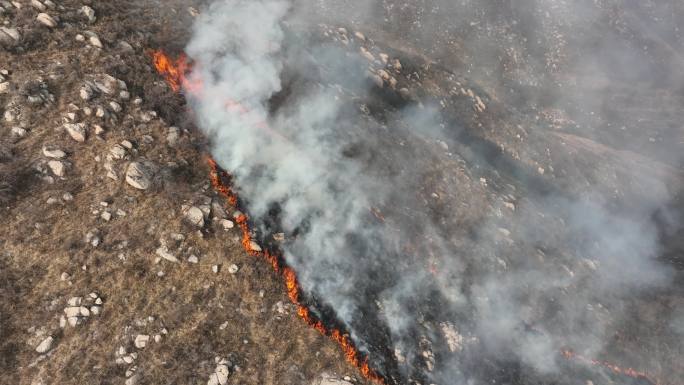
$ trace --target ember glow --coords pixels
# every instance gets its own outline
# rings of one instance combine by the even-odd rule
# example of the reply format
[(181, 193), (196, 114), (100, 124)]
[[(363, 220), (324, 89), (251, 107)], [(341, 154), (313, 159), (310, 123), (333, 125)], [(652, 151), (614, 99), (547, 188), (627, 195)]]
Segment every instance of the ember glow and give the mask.
[[(286, 286), (288, 297), (297, 308), (297, 313), (308, 325), (334, 341), (340, 346), (348, 362), (357, 367), (364, 377), (380, 384), (386, 384), (385, 379), (370, 367), (367, 357), (360, 353), (347, 333), (335, 328), (329, 328), (321, 320), (316, 317), (302, 301), (301, 288), (295, 271), (284, 263), (282, 258), (270, 251), (259, 251), (255, 249), (249, 225), (249, 220), (247, 214), (241, 214), (235, 219), (242, 234), (241, 243), (246, 252), (255, 257), (263, 257), (276, 273), (282, 276)], [(158, 73), (163, 76), (168, 84), (174, 92), (186, 91), (198, 96), (201, 92), (201, 80), (189, 82), (186, 76), (191, 67), (188, 63), (185, 55), (181, 55), (178, 59), (173, 60), (162, 51), (153, 51), (152, 56), (154, 65)], [(228, 204), (233, 207), (238, 207), (239, 200), (237, 195), (225, 180), (230, 181), (230, 174), (220, 169), (216, 161), (210, 157), (206, 160), (210, 168), (210, 178), (213, 188), (226, 199)], [(226, 109), (234, 109), (243, 113), (247, 112), (246, 108), (237, 102), (229, 100), (225, 102)], [(381, 221), (382, 217), (378, 209), (372, 209), (373, 214)], [(266, 128), (264, 123), (258, 123), (259, 128)]]

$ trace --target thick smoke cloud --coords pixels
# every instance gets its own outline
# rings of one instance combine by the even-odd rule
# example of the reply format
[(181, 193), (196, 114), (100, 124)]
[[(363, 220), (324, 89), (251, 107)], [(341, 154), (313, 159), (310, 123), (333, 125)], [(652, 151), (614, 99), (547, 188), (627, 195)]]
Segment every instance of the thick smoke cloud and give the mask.
[[(509, 377), (494, 372), (515, 370), (532, 383), (552, 379), (560, 383), (571, 383), (560, 349), (570, 348), (594, 358), (607, 350), (611, 334), (628, 320), (635, 307), (631, 297), (669, 287), (675, 274), (657, 258), (663, 251), (661, 232), (652, 215), (672, 200), (669, 177), (645, 176), (636, 166), (629, 180), (650, 185), (627, 210), (617, 209), (601, 187), (583, 186), (583, 193), (539, 192), (530, 186), (518, 185), (515, 215), (504, 220), (502, 212), (510, 210), (482, 178), (458, 170), (458, 160), (492, 170), (498, 167), (485, 155), (455, 139), (464, 129), (431, 106), (411, 106), (387, 114), (385, 121), (372, 120), (353, 101), (376, 97), (363, 75), (362, 58), (345, 53), (344, 48), (287, 28), (323, 12), (326, 18), (347, 25), (371, 25), (373, 29), (422, 44), (434, 36), (435, 41), (425, 53), (440, 58), (451, 48), (444, 35), (461, 33), (477, 35), (466, 49), (480, 65), (470, 73), (476, 80), (552, 91), (557, 104), (582, 102), (579, 109), (601, 109), (603, 92), (559, 94), (558, 77), (547, 69), (557, 64), (547, 42), (530, 40), (579, 21), (588, 26), (601, 21), (600, 14), (592, 4), (528, 0), (529, 12), (511, 4), (502, 10), (469, 2), (401, 5), (390, 1), (364, 6), (364, 12), (345, 12), (344, 3), (266, 0), (249, 1), (229, 0), (213, 2), (200, 16), (186, 52), (197, 63), (189, 81), (202, 83), (202, 94), (190, 96), (200, 126), (212, 140), (212, 154), (232, 175), (249, 214), (266, 234), (273, 217), (289, 240), (282, 246), (286, 260), (296, 270), (304, 290), (324, 309), (331, 309), (363, 351), (371, 353), (372, 363), (393, 381), (407, 383), (410, 379), (439, 384), (478, 384)], [(506, 40), (531, 58), (508, 78), (497, 73), (500, 38), (517, 34), (524, 39)], [(627, 54), (617, 49), (570, 62), (573, 71), (593, 73)], [(445, 192), (464, 208), (433, 207), (425, 183), (433, 176), (455, 192)], [(596, 165), (595, 169), (581, 172), (600, 182), (617, 171), (609, 165)], [(642, 79), (648, 63), (632, 58), (633, 68), (620, 76)], [(674, 333), (682, 333), (681, 313), (668, 324)], [(434, 141), (447, 141), (457, 154), (445, 153)], [(674, 168), (679, 167), (677, 155), (660, 154)], [(451, 218), (473, 210), (475, 218)], [(612, 134), (583, 132), (593, 139)], [(625, 138), (619, 147), (630, 149), (631, 141)], [(515, 28), (516, 23), (528, 23), (531, 27)], [(387, 215), (378, 220), (378, 207)]]

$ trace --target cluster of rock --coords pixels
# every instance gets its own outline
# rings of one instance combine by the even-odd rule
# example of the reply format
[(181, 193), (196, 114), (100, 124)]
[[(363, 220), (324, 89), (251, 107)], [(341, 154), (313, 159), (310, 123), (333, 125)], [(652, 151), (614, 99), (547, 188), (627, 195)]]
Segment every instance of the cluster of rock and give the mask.
[(72, 297), (67, 302), (67, 306), (63, 309), (64, 315), (60, 317), (60, 327), (64, 328), (68, 325), (72, 327), (75, 327), (80, 325), (87, 321), (91, 316), (96, 316), (100, 315), (102, 311), (103, 301), (98, 295), (98, 294), (94, 292), (85, 297)]
[(134, 327), (130, 325), (125, 328), (125, 335), (124, 340), (128, 341), (128, 346), (133, 345), (130, 349), (122, 345), (117, 348), (115, 352), (115, 364), (126, 367), (125, 378), (126, 376), (125, 385), (133, 385), (137, 384), (141, 377), (142, 371), (136, 363), (140, 353), (146, 349), (152, 343), (161, 343), (164, 336), (168, 334), (168, 329), (161, 324), (156, 333), (146, 334), (132, 333), (133, 328), (149, 328), (149, 324), (157, 322), (156, 317), (150, 316), (146, 318), (137, 320), (136, 319)]
[(373, 44), (372, 40), (366, 38), (364, 34), (358, 31), (351, 36), (346, 28), (342, 27), (336, 28), (322, 25), (324, 36), (338, 42), (350, 47), (358, 47), (358, 55), (366, 60), (368, 64), (366, 75), (377, 88), (389, 88), (390, 91), (396, 92), (405, 99), (411, 99), (411, 93), (407, 87), (399, 85), (398, 75), (402, 74), (403, 67), (401, 61), (397, 58), (391, 58), (389, 54), (381, 51)]

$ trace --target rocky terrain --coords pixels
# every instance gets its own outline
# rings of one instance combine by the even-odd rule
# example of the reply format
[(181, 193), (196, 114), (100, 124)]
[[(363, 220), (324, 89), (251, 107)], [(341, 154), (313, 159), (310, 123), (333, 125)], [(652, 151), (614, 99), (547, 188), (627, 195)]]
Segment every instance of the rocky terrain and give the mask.
[[(279, 274), (243, 249), (237, 218), (241, 213), (211, 187), (208, 162), (211, 141), (196, 128), (194, 112), (152, 66), (151, 51), (161, 49), (177, 57), (188, 41), (192, 25), (207, 1), (0, 1), (0, 218), (0, 383), (31, 384), (329, 384), (370, 383), (348, 362), (337, 344), (300, 320)], [(372, 215), (405, 233), (411, 247), (434, 250), (430, 240), (411, 238), (422, 218), (438, 224), (461, 254), (479, 258), (455, 269), (436, 252), (413, 264), (397, 264), (395, 273), (409, 275), (420, 266), (433, 270), (436, 286), (467, 286), (481, 274), (512, 274), (528, 270), (559, 278), (561, 285), (519, 289), (514, 293), (548, 305), (542, 315), (530, 310), (523, 318), (525, 333), (534, 334), (542, 324), (562, 334), (564, 321), (551, 303), (592, 296), (602, 264), (616, 270), (621, 262), (600, 257), (610, 243), (583, 244), (591, 235), (573, 233), (573, 213), (610, 208), (632, 217), (652, 216), (662, 227), (657, 259), (671, 269), (669, 285), (646, 289), (630, 299), (615, 295), (620, 307), (588, 299), (576, 306), (588, 309), (577, 323), (599, 321), (609, 326), (602, 358), (649, 374), (635, 379), (604, 368), (563, 361), (561, 374), (538, 371), (534, 365), (484, 355), (486, 341), (470, 315), (454, 314), (464, 325), (440, 321), (441, 309), (433, 303), (417, 303), (413, 311), (424, 316), (411, 332), (420, 336), (419, 363), (406, 372), (398, 368), (407, 360), (400, 350), (387, 353), (382, 326), (367, 328), (371, 359), (390, 383), (450, 383), (448, 378), (427, 378), (456, 355), (476, 380), (514, 384), (642, 384), (675, 385), (684, 373), (681, 348), (683, 292), (682, 189), (682, 92), (677, 79), (634, 82), (617, 74), (600, 84), (577, 68), (574, 53), (589, 37), (572, 36), (575, 21), (543, 14), (534, 34), (520, 26), (532, 23), (513, 5), (492, 13), (489, 1), (466, 9), (458, 20), (429, 17), (441, 12), (427, 4), (383, 1), (356, 14), (347, 2), (320, 2), (288, 21), (292, 32), (333, 45), (359, 58), (359, 68), (345, 68), (372, 90), (363, 95), (335, 78), (334, 65), (320, 71), (319, 86), (339, 90), (339, 97), (360, 113), (359, 128), (381, 133), (348, 152), (377, 166), (377, 173), (400, 173), (402, 164), (418, 161), (431, 165), (417, 178), (404, 180), (411, 199), (420, 203), (421, 213), (403, 212), (401, 205), (373, 208)], [(607, 12), (606, 32), (628, 37), (666, 58), (649, 69), (669, 73), (669, 64), (679, 62), (678, 45), (644, 23), (635, 23), (646, 11), (630, 9)], [(442, 138), (411, 130), (418, 123), (397, 117), (405, 109), (439, 110)], [(600, 202), (600, 209), (561, 204), (588, 195)], [(391, 151), (374, 153), (373, 148), (401, 149), (408, 143), (411, 149), (396, 159)], [(602, 101), (596, 104), (580, 97), (591, 86)], [(259, 234), (258, 242), (273, 240), (270, 234)], [(483, 66), (490, 57), (497, 57), (496, 66)], [(652, 200), (669, 207), (653, 210)], [(550, 40), (535, 45), (539, 33)], [(588, 233), (602, 230), (591, 221)], [(579, 349), (587, 341), (571, 341)], [(615, 247), (619, 253), (634, 245)], [(299, 87), (296, 77), (287, 87)]]

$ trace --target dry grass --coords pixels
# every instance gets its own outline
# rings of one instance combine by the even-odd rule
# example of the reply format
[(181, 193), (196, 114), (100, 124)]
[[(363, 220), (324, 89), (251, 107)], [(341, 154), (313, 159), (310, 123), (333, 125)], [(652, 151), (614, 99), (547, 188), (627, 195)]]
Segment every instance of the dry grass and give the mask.
[[(164, 2), (164, 8), (176, 10), (160, 17), (157, 9), (144, 8), (149, 2), (94, 3), (99, 22), (88, 27), (74, 14), (64, 15), (63, 20), (97, 33), (114, 56), (85, 49), (72, 38), (75, 31), (59, 28), (51, 33), (32, 24), (25, 53), (0, 52), (0, 62), (11, 63), (12, 81), (22, 86), (54, 63), (63, 63), (62, 78), (50, 81), (50, 90), (57, 98), (55, 105), (29, 112), (30, 135), (13, 145), (0, 141), (0, 379), (0, 384), (28, 385), (40, 377), (47, 383), (76, 384), (123, 384), (128, 366), (115, 364), (115, 350), (121, 345), (134, 352), (132, 340), (137, 334), (157, 334), (163, 326), (169, 331), (160, 344), (153, 343), (139, 353), (136, 363), (142, 374), (139, 384), (205, 384), (214, 367), (214, 356), (226, 357), (241, 368), (232, 375), (231, 382), (247, 384), (297, 385), (310, 382), (323, 371), (354, 375), (356, 370), (346, 365), (336, 345), (301, 322), (295, 314), (279, 315), (271, 309), (277, 301), (288, 302), (283, 284), (267, 265), (242, 251), (237, 230), (225, 231), (212, 222), (201, 234), (183, 223), (180, 207), (200, 194), (213, 195), (211, 190), (201, 191), (209, 176), (203, 152), (205, 139), (191, 129), (182, 99), (156, 83), (161, 80), (151, 70), (143, 49), (121, 55), (115, 44), (120, 39), (142, 48), (158, 48), (172, 37), (163, 25), (177, 25), (178, 14), (187, 14), (187, 2)], [(77, 94), (84, 75), (105, 72), (125, 80), (132, 95), (144, 97), (143, 110), (155, 109), (164, 120), (142, 124), (124, 119), (125, 114), (138, 115), (129, 102), (119, 119), (103, 122), (81, 115), (83, 122), (103, 124), (107, 130), (101, 141), (91, 135), (85, 143), (76, 143), (57, 129), (70, 102), (84, 106)], [(136, 152), (131, 158), (145, 157), (161, 165), (163, 182), (155, 191), (135, 191), (122, 180), (108, 179), (102, 163), (93, 160), (124, 139), (134, 141)], [(94, 291), (104, 299), (103, 313), (76, 328), (59, 329), (59, 319), (69, 297), (84, 296)], [(47, 143), (67, 151), (68, 174), (50, 185), (35, 176), (34, 166), (46, 161), (40, 150)], [(182, 263), (156, 262), (155, 249), (172, 232), (184, 234), (186, 238), (172, 249)], [(35, 351), (37, 332), (53, 335), (56, 344), (44, 360)], [(175, 148), (165, 145), (168, 124), (191, 130)], [(92, 210), (102, 210), (101, 201), (108, 201), (111, 211), (124, 210), (127, 215), (104, 222)], [(98, 228), (102, 242), (96, 249), (85, 242), (85, 233)], [(74, 201), (47, 205), (48, 198), (61, 198), (66, 191), (74, 195)], [(231, 262), (240, 265), (240, 271), (233, 276), (226, 271)], [(201, 259), (196, 266), (185, 261), (191, 252)], [(23, 22), (36, 15), (28, 11), (17, 20)], [(78, 9), (83, 4), (67, 1), (63, 5)], [(217, 275), (210, 270), (215, 263), (223, 267)], [(141, 136), (148, 135), (155, 141), (146, 145)], [(62, 281), (61, 273), (69, 273), (70, 279)], [(140, 324), (151, 315), (156, 321)], [(165, 166), (174, 161), (179, 167)]]

